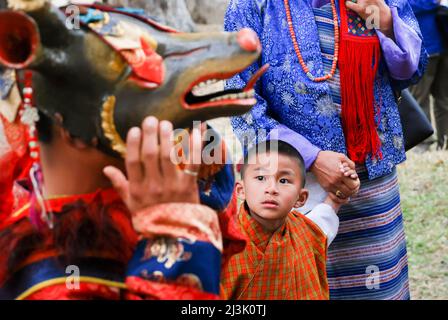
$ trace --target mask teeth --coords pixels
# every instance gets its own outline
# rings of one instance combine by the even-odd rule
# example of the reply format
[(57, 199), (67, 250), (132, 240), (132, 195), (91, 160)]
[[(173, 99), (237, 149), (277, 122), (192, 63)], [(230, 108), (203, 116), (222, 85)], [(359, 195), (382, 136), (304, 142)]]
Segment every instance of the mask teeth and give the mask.
[(239, 93), (225, 95), (220, 97), (215, 98), (210, 100), (212, 102), (226, 100), (230, 99), (230, 100), (249, 99), (254, 97), (255, 93), (255, 92), (252, 88), (252, 90)]
[(211, 79), (213, 80), (208, 80), (200, 83), (196, 85), (192, 88), (192, 91), (193, 95), (198, 96), (204, 96), (210, 94), (211, 94), (222, 91), (224, 86), (223, 82), (215, 79)]

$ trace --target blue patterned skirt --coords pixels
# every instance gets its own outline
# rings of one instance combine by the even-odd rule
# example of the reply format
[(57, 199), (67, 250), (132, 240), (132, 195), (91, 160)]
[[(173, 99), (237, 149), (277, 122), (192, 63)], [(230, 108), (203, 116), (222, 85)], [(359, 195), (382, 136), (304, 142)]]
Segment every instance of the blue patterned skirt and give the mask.
[(339, 213), (340, 225), (338, 234), (334, 241), (329, 248), (327, 267), (327, 272), (330, 289), (330, 299), (380, 299), (397, 300), (410, 298), (409, 290), (407, 256), (406, 245), (397, 174), (396, 169), (389, 175), (373, 180), (368, 180), (366, 171), (362, 168), (359, 172), (361, 183), (361, 189), (358, 195), (352, 198), (350, 203), (342, 207)]

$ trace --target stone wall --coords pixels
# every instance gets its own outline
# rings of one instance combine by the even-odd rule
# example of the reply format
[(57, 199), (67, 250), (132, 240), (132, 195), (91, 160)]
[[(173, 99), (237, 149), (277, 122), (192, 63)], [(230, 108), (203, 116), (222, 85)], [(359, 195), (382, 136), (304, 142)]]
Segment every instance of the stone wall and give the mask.
[(201, 24), (222, 25), (225, 11), (230, 0), (186, 0), (187, 7), (191, 13), (193, 19), (196, 23)]
[(103, 2), (113, 5), (120, 5), (130, 7), (142, 8), (149, 14), (154, 17), (160, 22), (167, 25), (182, 31), (195, 31), (195, 25), (187, 8), (185, 0), (106, 0)]

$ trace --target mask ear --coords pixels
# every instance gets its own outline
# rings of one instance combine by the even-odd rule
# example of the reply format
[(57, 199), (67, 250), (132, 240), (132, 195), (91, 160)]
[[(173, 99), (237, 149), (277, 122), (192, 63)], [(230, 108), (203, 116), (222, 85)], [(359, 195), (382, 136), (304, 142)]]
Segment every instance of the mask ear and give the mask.
[(245, 194), (244, 183), (241, 181), (237, 181), (235, 185), (235, 191), (238, 198), (239, 199), (243, 201), (247, 200), (246, 199)]
[(309, 193), (307, 189), (302, 189), (300, 192), (298, 199), (295, 204), (294, 207), (295, 208), (299, 208), (305, 205), (306, 202), (309, 196)]

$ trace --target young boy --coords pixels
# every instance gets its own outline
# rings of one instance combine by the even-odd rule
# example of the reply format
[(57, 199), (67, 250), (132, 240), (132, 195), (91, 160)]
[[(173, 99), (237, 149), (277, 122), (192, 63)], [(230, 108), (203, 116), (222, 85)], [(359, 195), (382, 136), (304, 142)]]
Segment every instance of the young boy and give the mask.
[[(221, 284), (221, 295), (227, 299), (329, 299), (329, 292), (326, 274), (326, 259), (327, 247), (336, 236), (339, 220), (336, 213), (341, 206), (329, 197), (322, 203), (318, 205), (307, 215), (303, 215), (296, 210), (304, 205), (308, 197), (308, 191), (304, 189), (306, 172), (303, 159), (297, 150), (287, 143), (280, 141), (271, 141), (267, 143), (262, 143), (250, 150), (245, 158), (241, 171), (242, 181), (237, 182), (235, 190), (237, 197), (244, 201), (237, 216), (238, 226), (247, 237), (247, 242), (245, 250), (232, 257), (224, 267)], [(358, 180), (356, 172), (341, 162), (340, 173)]]

